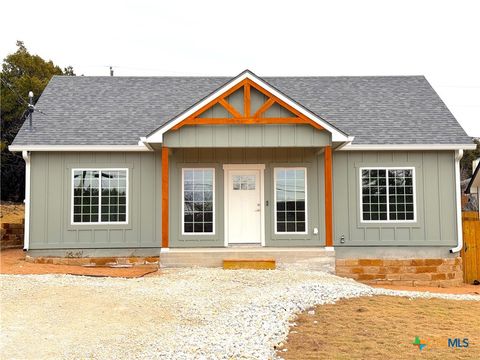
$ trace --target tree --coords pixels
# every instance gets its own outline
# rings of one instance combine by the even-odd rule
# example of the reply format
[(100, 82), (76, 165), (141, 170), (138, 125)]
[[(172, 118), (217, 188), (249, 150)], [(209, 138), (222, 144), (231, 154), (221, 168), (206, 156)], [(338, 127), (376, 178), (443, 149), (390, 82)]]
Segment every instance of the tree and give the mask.
[(34, 103), (36, 102), (53, 75), (75, 75), (71, 65), (63, 70), (51, 61), (46, 61), (39, 56), (30, 54), (22, 41), (16, 41), (17, 50), (3, 59), (2, 70), (0, 74), (1, 82), (0, 94), (1, 104), (1, 141), (0, 145), (1, 157), (1, 200), (22, 201), (24, 197), (24, 163), (20, 154), (13, 154), (7, 150), (25, 120), (29, 90), (34, 93)]
[(472, 175), (472, 171), (475, 169), (472, 169), (472, 162), (476, 159), (480, 157), (480, 139), (476, 138), (478, 139), (474, 139), (474, 141), (477, 145), (477, 148), (474, 150), (469, 150), (465, 151), (462, 159), (460, 163), (461, 169), (461, 178), (462, 180), (470, 178)]

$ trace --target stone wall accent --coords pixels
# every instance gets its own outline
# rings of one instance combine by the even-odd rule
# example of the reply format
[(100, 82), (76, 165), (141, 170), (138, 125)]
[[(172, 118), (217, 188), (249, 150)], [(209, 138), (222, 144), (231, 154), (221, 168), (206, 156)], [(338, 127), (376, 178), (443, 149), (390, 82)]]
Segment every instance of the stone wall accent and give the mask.
[(351, 278), (367, 284), (382, 285), (423, 286), (448, 287), (458, 286), (463, 284), (462, 260), (461, 256), (456, 258), (431, 259), (336, 259), (336, 275)]
[(97, 266), (112, 267), (129, 267), (145, 265), (157, 265), (159, 262), (159, 257), (90, 257), (39, 257), (34, 257), (27, 255), (25, 261), (38, 264), (68, 265), (93, 267)]
[(0, 250), (8, 249), (23, 248), (24, 240), (24, 224), (6, 223), (2, 223), (0, 229)]

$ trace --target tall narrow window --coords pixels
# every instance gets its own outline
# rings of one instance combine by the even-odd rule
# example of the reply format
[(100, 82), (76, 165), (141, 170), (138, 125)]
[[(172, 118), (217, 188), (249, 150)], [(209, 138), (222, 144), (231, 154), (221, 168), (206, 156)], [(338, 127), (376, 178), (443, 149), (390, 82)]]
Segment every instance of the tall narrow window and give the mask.
[(276, 233), (306, 233), (307, 228), (306, 201), (306, 168), (275, 168), (275, 226)]
[(414, 168), (361, 168), (361, 188), (362, 192), (361, 197), (361, 208), (362, 220), (367, 222), (372, 221), (391, 221), (396, 222), (401, 221), (410, 222), (415, 221), (416, 217), (415, 211)]
[(214, 168), (193, 168), (191, 169), (183, 169), (183, 234), (214, 234)]
[(73, 183), (72, 222), (80, 224), (85, 223), (127, 223), (127, 169), (110, 169), (106, 170), (94, 169), (73, 169)]

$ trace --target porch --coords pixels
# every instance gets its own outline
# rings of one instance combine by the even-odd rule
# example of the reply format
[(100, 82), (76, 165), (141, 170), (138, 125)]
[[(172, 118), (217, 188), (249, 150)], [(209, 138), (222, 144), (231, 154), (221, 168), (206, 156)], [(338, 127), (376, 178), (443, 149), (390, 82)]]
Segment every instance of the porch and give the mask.
[(228, 252), (239, 246), (251, 246), (253, 251), (263, 248), (329, 248), (333, 247), (332, 230), (332, 161), (331, 146), (320, 147), (236, 148), (162, 148), (162, 250), (185, 248), (223, 248)]
[(198, 248), (172, 249), (160, 252), (160, 268), (167, 268), (194, 267), (222, 267), (224, 259), (241, 260), (275, 259), (277, 269), (290, 269), (322, 271), (330, 273), (335, 273), (335, 250), (321, 247), (317, 248), (310, 248), (302, 247), (294, 248), (251, 246), (233, 246), (226, 248)]
[[(204, 266), (219, 266), (224, 258), (265, 258), (270, 250), (279, 264), (292, 264), (307, 258), (318, 258), (329, 252), (333, 257), (332, 184), (332, 150), (351, 140), (343, 133), (251, 74), (246, 72), (141, 140), (149, 149), (161, 152), (162, 211), (161, 228), (161, 246), (165, 264), (190, 263), (189, 257), (205, 257)], [(203, 263), (197, 259), (191, 265)], [(299, 250), (290, 252), (281, 248)]]

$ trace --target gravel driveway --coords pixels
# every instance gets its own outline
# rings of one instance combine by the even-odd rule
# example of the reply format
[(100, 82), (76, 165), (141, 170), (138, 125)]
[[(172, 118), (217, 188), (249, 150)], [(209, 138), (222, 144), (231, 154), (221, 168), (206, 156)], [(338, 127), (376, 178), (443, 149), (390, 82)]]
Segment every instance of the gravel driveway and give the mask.
[(5, 359), (75, 358), (112, 359), (124, 358), (147, 359), (266, 359), (274, 357), (274, 346), (286, 338), (288, 333), (289, 323), (294, 320), (294, 314), (317, 304), (330, 303), (342, 298), (380, 294), (461, 299), (480, 299), (474, 296), (399, 292), (368, 287), (350, 280), (316, 272), (288, 271), (226, 271), (219, 269), (187, 269), (169, 272), (161, 276), (136, 279), (108, 278), (95, 278), (61, 275), (1, 275), (1, 331), (0, 358)]

